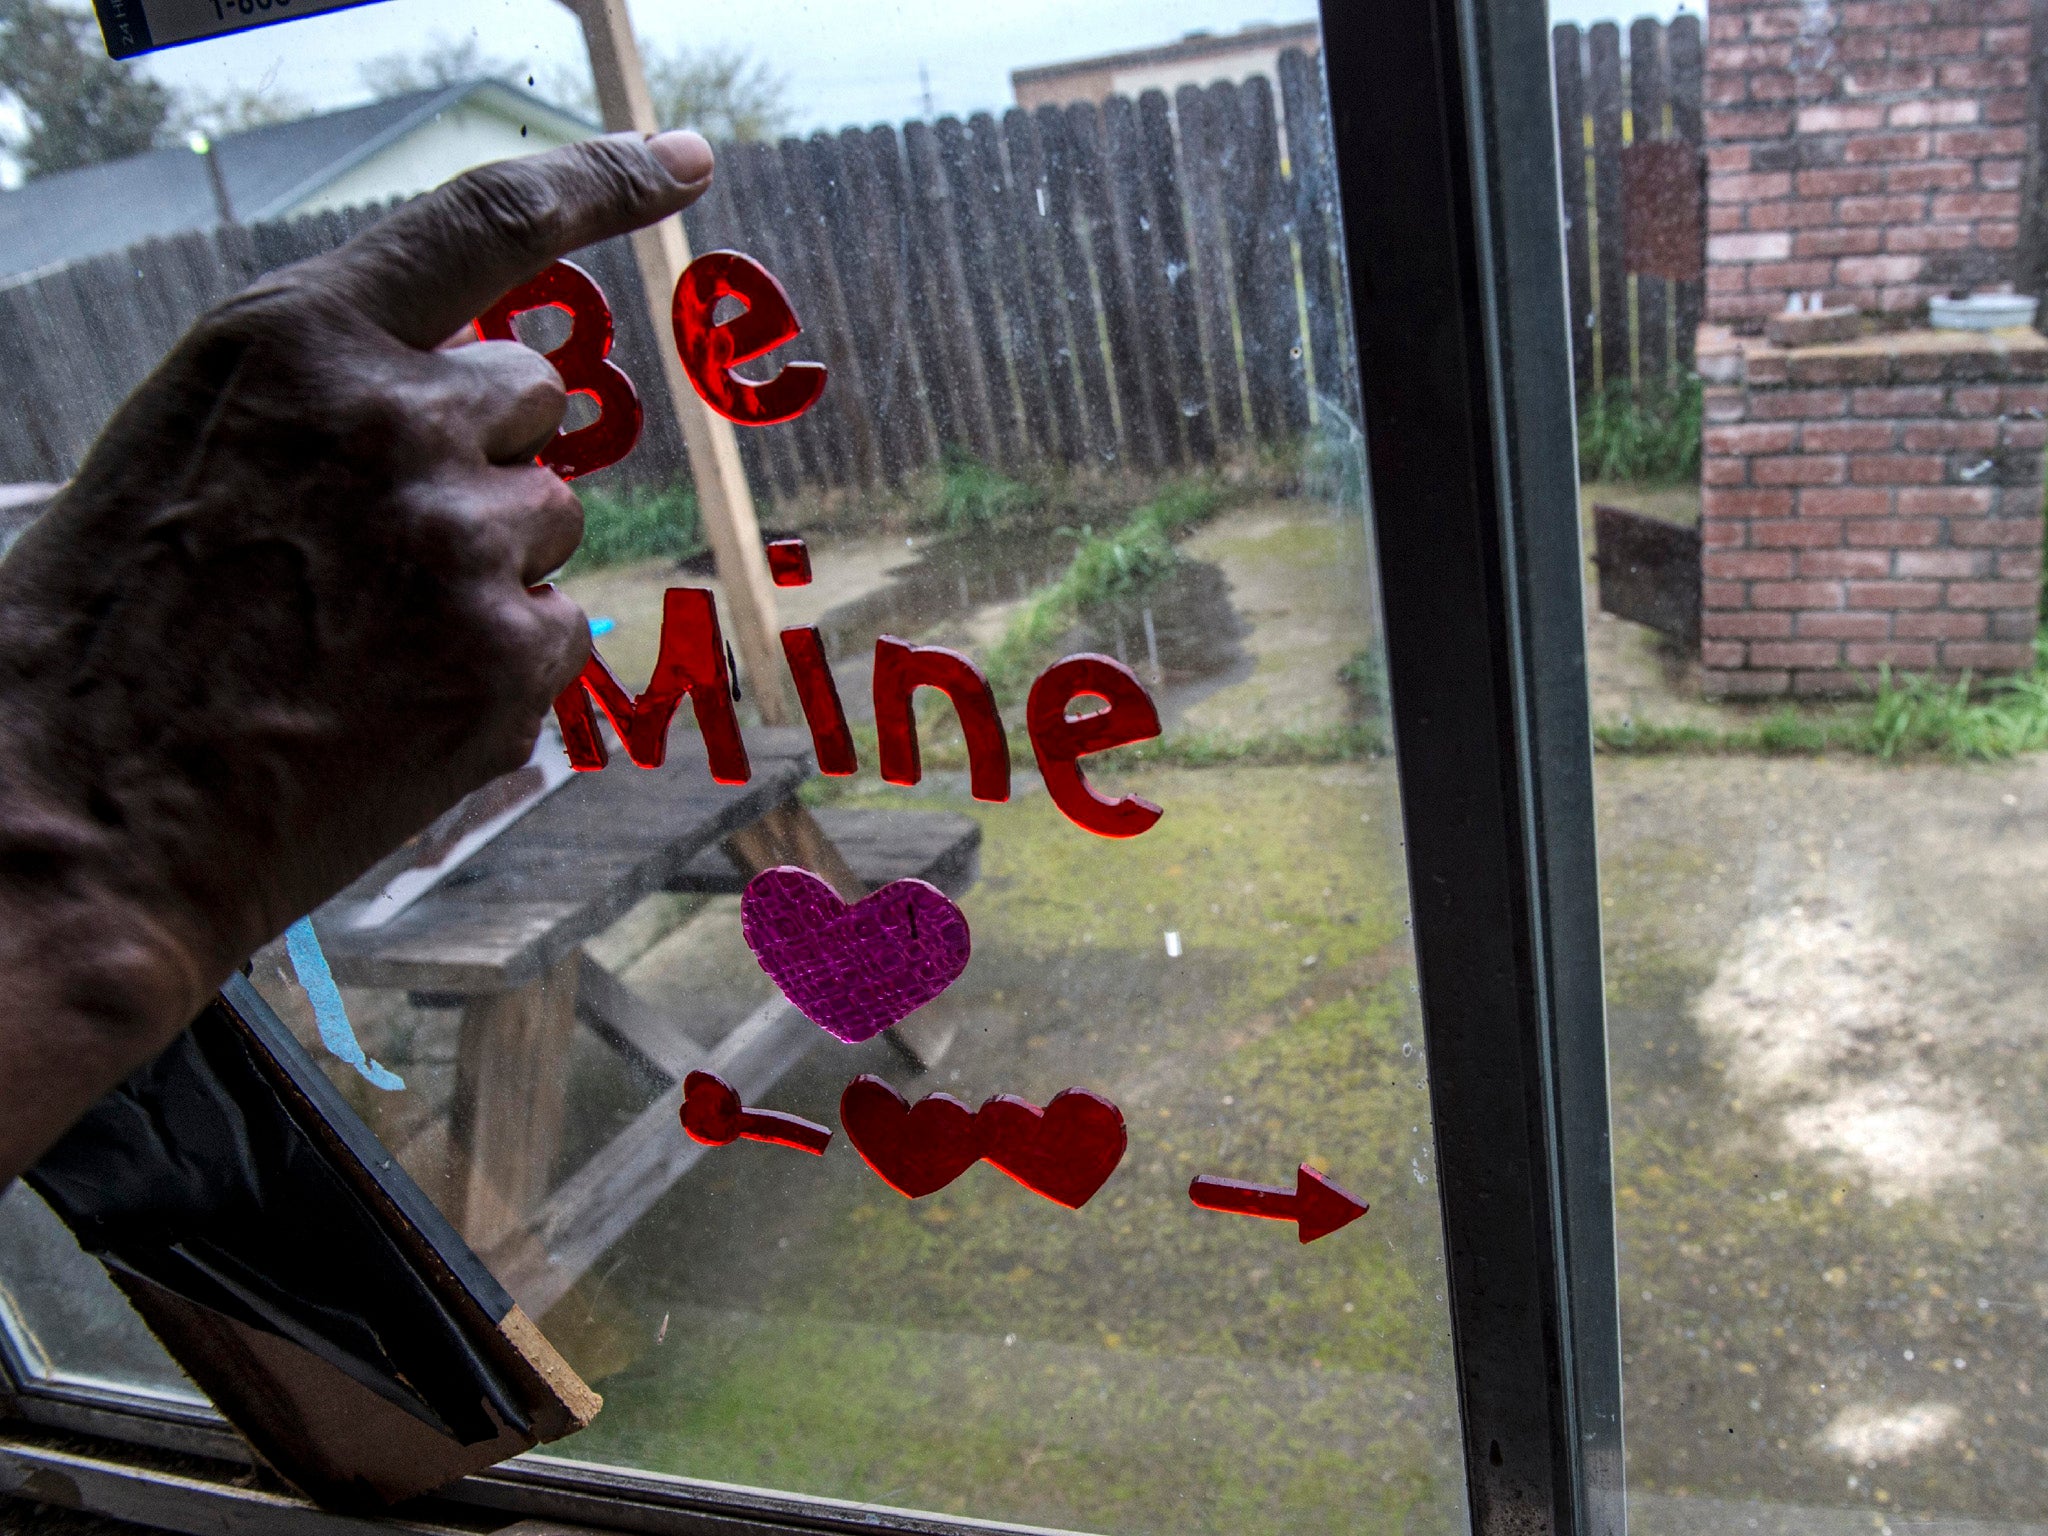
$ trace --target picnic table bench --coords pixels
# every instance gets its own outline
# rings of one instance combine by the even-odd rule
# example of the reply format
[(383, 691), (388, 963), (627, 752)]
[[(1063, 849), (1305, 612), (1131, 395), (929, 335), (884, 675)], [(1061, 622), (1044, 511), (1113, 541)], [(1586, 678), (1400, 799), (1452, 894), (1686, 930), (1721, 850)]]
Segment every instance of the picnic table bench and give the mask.
[[(665, 767), (643, 771), (622, 760), (563, 784), (383, 927), (357, 929), (350, 922), (383, 888), (390, 862), (368, 873), (316, 914), (316, 926), (336, 979), (346, 985), (404, 989), (417, 1000), (461, 1008), (447, 1214), (531, 1315), (538, 1317), (705, 1152), (679, 1129), (681, 1079), (696, 1067), (719, 1073), (750, 1101), (768, 1090), (824, 1034), (776, 994), (708, 1047), (681, 1020), (647, 1004), (582, 946), (655, 891), (735, 893), (760, 869), (795, 863), (823, 876), (850, 900), (895, 878), (922, 878), (957, 896), (977, 878), (980, 828), (971, 818), (948, 812), (806, 809), (796, 791), (815, 769), (806, 732), (762, 729), (745, 734), (753, 775), (745, 786), (714, 783), (698, 736), (677, 732)], [(579, 1021), (670, 1086), (560, 1188), (548, 1188), (563, 1138), (570, 1040)], [(915, 1059), (932, 1054), (900, 1025), (896, 1044)]]

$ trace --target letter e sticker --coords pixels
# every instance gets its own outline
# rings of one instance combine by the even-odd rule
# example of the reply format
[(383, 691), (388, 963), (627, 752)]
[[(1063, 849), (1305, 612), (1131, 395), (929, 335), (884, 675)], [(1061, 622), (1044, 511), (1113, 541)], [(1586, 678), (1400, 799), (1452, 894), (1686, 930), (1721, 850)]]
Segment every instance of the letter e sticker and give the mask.
[[(673, 295), (672, 322), (680, 360), (699, 394), (714, 411), (741, 425), (763, 426), (795, 419), (817, 401), (827, 383), (827, 368), (816, 362), (789, 362), (772, 378), (756, 384), (731, 371), (800, 335), (801, 327), (781, 283), (759, 263), (739, 252), (724, 250), (708, 253), (694, 261), (683, 274)], [(713, 320), (720, 299), (738, 298), (747, 308), (721, 324)]]

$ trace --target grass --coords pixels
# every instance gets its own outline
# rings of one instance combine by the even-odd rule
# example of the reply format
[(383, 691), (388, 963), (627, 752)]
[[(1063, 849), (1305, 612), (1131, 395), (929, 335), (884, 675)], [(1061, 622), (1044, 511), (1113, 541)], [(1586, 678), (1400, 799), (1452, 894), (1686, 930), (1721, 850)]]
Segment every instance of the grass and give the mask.
[(1643, 755), (1734, 753), (1800, 755), (1837, 751), (1869, 755), (1890, 761), (1937, 755), (1953, 761), (1997, 761), (2048, 747), (2048, 631), (2036, 639), (2034, 668), (2027, 674), (1978, 682), (1967, 675), (1952, 683), (1882, 670), (1875, 694), (1859, 708), (1821, 718), (1787, 706), (1753, 725), (1726, 730), (1695, 726), (1661, 726), (1632, 723), (1595, 725), (1595, 742), (1602, 751)]
[(1143, 594), (1171, 572), (1179, 561), (1173, 542), (1211, 517), (1226, 503), (1227, 491), (1212, 479), (1174, 481), (1134, 511), (1123, 525), (1102, 535), (1085, 526), (1073, 534), (1078, 543), (1071, 564), (1060, 579), (1037, 596), (990, 653), (986, 669), (999, 698), (1016, 698), (1068, 631), (1089, 611)]
[(1585, 406), (1579, 418), (1579, 446), (1583, 479), (1665, 484), (1697, 478), (1700, 465), (1702, 394), (1699, 380), (1690, 379), (1675, 387), (1656, 385), (1633, 387), (1625, 380), (1614, 380)]
[(1387, 755), (1391, 745), (1382, 731), (1372, 725), (1353, 724), (1315, 730), (1273, 731), (1243, 736), (1184, 731), (1089, 758), (1090, 768), (1111, 769), (1125, 764), (1201, 768), (1229, 765), (1264, 766), (1304, 766), (1346, 762)]
[(1870, 720), (1871, 749), (1886, 760), (1930, 751), (1959, 760), (1995, 761), (2048, 746), (2048, 637), (2036, 637), (2034, 668), (2026, 675), (1991, 680), (1974, 691), (1968, 674), (1952, 685), (1913, 676), (1894, 681), (1887, 673), (1882, 679)]
[(1352, 696), (1354, 707), (1361, 713), (1375, 713), (1382, 709), (1390, 692), (1383, 650), (1369, 645), (1355, 654), (1339, 668), (1338, 676)]
[[(1088, 756), (1088, 772), (1099, 774), (1138, 768), (1179, 768), (1319, 766), (1355, 762), (1386, 756), (1392, 745), (1381, 728), (1368, 722), (1301, 731), (1272, 731), (1243, 736), (1214, 732), (1178, 731), (1147, 742)], [(965, 771), (969, 763), (964, 741), (956, 729), (930, 731), (920, 722), (920, 762), (926, 772)], [(799, 797), (811, 808), (838, 804), (873, 791), (872, 784), (862, 779), (813, 776), (799, 788)], [(1012, 769), (1036, 771), (1028, 735), (1013, 720), (1008, 731)], [(860, 762), (871, 763), (879, 756), (873, 724), (858, 721), (849, 726)], [(950, 723), (951, 716), (940, 705), (939, 720)]]
[(1867, 712), (1824, 719), (1806, 715), (1788, 706), (1754, 724), (1728, 729), (1689, 725), (1672, 726), (1632, 722), (1594, 725), (1595, 746), (1606, 753), (1636, 755), (1813, 755), (1829, 751), (1868, 752), (1870, 736)]
[(975, 459), (956, 448), (948, 448), (937, 470), (913, 492), (913, 521), (919, 528), (951, 534), (967, 534), (1016, 523), (1041, 511), (1049, 500), (1043, 487), (1021, 481)]
[(688, 487), (674, 486), (660, 490), (636, 486), (586, 488), (580, 494), (586, 520), (583, 541), (564, 569), (566, 574), (653, 558), (681, 559), (704, 549), (695, 495)]

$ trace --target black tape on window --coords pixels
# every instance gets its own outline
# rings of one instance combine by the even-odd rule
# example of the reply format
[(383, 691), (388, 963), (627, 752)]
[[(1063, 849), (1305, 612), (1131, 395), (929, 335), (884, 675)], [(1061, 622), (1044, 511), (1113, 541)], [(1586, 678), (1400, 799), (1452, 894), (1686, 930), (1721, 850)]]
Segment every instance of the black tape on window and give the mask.
[[(248, 985), (236, 977), (228, 990), (237, 1010), (216, 1002), (161, 1056), (99, 1102), (25, 1177), (88, 1249), (108, 1265), (305, 1348), (439, 1432), (469, 1446), (492, 1439), (506, 1426), (528, 1435), (533, 1427), (510, 1382), (472, 1347), (457, 1315), (435, 1292), (386, 1224), (322, 1150), (338, 1133), (353, 1151), (378, 1154), (386, 1187), (394, 1182), (391, 1161)], [(434, 1214), (430, 1222), (458, 1251), (443, 1257), (496, 1319), (511, 1303)], [(310, 1109), (327, 1122), (323, 1138), (301, 1121)], [(424, 1206), (424, 1197), (398, 1172), (410, 1205)], [(282, 1071), (295, 1092), (280, 1095), (273, 1074)]]

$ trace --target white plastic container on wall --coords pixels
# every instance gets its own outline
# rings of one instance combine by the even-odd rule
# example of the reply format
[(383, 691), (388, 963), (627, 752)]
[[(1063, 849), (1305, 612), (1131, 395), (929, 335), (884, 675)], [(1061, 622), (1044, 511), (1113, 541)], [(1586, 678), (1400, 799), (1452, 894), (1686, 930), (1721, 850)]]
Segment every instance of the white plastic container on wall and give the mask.
[(1934, 329), (1985, 331), (2033, 325), (2039, 302), (2035, 296), (2007, 293), (1979, 293), (1960, 300), (1936, 296), (1929, 300), (1930, 322)]

